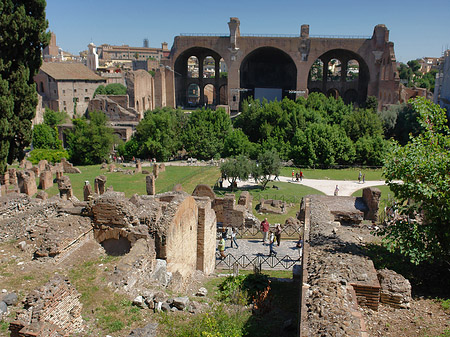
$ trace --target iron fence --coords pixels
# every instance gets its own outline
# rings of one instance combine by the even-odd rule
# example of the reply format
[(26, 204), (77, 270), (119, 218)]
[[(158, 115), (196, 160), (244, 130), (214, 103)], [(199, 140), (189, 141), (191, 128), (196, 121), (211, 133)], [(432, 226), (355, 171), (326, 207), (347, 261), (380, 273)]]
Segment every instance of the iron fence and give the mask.
[(287, 255), (283, 257), (278, 257), (275, 255), (269, 256), (261, 255), (251, 256), (245, 255), (235, 256), (232, 254), (227, 254), (225, 258), (221, 259), (220, 253), (216, 252), (216, 261), (215, 268), (226, 268), (231, 269), (236, 267), (234, 266), (244, 269), (252, 268), (256, 267), (262, 269), (291, 269), (292, 267), (300, 262), (300, 258), (294, 258)]
[[(300, 235), (302, 232), (303, 227), (291, 224), (286, 224), (282, 226), (281, 233), (286, 235), (290, 237)], [(255, 236), (262, 231), (257, 227), (245, 227), (241, 229), (238, 229), (236, 237), (240, 239), (250, 236)], [(220, 230), (217, 232), (220, 233)], [(271, 229), (274, 230), (274, 228)]]

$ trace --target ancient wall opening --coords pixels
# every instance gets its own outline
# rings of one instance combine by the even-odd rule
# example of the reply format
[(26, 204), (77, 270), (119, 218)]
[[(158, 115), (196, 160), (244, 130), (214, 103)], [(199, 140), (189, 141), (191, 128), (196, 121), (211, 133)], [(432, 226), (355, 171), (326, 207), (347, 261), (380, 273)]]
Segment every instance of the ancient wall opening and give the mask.
[(246, 56), (240, 66), (240, 89), (244, 89), (247, 91), (242, 91), (240, 95), (240, 104), (249, 97), (262, 100), (264, 98), (270, 101), (276, 99), (281, 100), (285, 97), (295, 99), (295, 94), (289, 92), (296, 89), (297, 68), (294, 62), (290, 56), (284, 52), (276, 48), (270, 47), (263, 47), (255, 50)]
[(320, 92), (336, 98), (341, 97), (346, 104), (353, 103), (356, 105), (361, 105), (366, 101), (369, 81), (370, 79), (369, 70), (367, 65), (361, 56), (351, 51), (342, 49), (333, 49), (321, 55), (313, 64), (310, 69), (308, 77), (308, 92)]
[(122, 256), (130, 252), (131, 246), (132, 246), (130, 241), (125, 237), (120, 236), (118, 239), (112, 238), (107, 239), (100, 243), (104, 249), (107, 254), (113, 256)]
[[(201, 106), (205, 106), (205, 104), (216, 105), (223, 101), (221, 97), (222, 92), (219, 88), (223, 87), (227, 88), (227, 68), (223, 59), (218, 53), (211, 49), (200, 47), (193, 47), (181, 53), (175, 61), (174, 65), (175, 75), (175, 93), (176, 105), (186, 108), (196, 108)], [(198, 95), (194, 97), (192, 91), (194, 85), (198, 85)]]

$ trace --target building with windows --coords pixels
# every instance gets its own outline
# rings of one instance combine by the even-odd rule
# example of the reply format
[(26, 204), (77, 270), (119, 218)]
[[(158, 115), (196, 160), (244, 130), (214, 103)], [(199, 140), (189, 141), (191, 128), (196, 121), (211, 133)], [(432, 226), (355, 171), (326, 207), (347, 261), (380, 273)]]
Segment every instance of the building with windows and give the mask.
[(160, 60), (168, 57), (170, 53), (167, 42), (163, 42), (161, 48), (133, 47), (126, 45), (119, 46), (115, 46), (107, 44), (103, 44), (97, 47), (97, 52), (100, 63), (108, 61), (113, 61), (119, 62), (137, 60), (146, 60), (151, 59)]
[(445, 51), (439, 66), (439, 71), (437, 75), (436, 74), (434, 97), (434, 102), (442, 107), (447, 109), (447, 113), (450, 118), (450, 49)]
[(45, 108), (49, 108), (55, 111), (66, 111), (70, 117), (77, 115), (82, 115), (86, 112), (90, 100), (92, 99), (94, 92), (98, 86), (106, 83), (106, 80), (97, 75), (81, 63), (44, 62), (41, 67), (38, 74), (34, 78), (37, 88), (38, 94), (42, 97), (41, 106), (38, 107), (37, 114), (41, 113)]

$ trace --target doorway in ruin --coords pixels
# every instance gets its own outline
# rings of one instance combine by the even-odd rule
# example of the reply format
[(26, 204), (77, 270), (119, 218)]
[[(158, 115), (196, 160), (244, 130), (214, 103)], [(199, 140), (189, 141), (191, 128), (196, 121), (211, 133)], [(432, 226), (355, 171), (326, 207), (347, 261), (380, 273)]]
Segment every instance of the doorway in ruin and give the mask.
[(121, 236), (120, 235), (118, 239), (112, 238), (107, 239), (101, 242), (100, 243), (104, 249), (107, 254), (113, 256), (122, 256), (130, 252), (131, 246), (131, 242), (126, 238)]
[(297, 67), (290, 56), (281, 50), (273, 47), (263, 47), (255, 50), (246, 56), (240, 66), (240, 105), (246, 98), (251, 97), (262, 100), (266, 99), (270, 101), (276, 100), (280, 101), (285, 97), (295, 99), (295, 93), (288, 92), (296, 90)]
[(315, 60), (310, 69), (308, 77), (308, 92), (321, 92), (325, 94), (336, 98), (341, 97), (346, 104), (352, 103), (358, 106), (364, 104), (367, 98), (368, 85), (370, 78), (369, 70), (367, 65), (361, 56), (351, 51), (342, 49), (334, 49), (323, 54)]

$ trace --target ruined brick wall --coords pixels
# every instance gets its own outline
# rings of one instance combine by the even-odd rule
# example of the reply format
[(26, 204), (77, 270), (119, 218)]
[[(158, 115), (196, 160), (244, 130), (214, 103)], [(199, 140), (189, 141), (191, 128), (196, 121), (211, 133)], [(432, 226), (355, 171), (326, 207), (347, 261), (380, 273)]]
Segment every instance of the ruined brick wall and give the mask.
[(35, 179), (35, 175), (33, 171), (29, 170), (24, 170), (26, 171), (19, 171), (17, 172), (18, 184), (20, 192), (28, 195), (31, 196), (37, 193), (37, 187)]
[(379, 204), (381, 196), (381, 191), (377, 188), (372, 187), (368, 187), (363, 189), (363, 195), (362, 197), (364, 201), (368, 208), (368, 209), (365, 213), (365, 219), (376, 221), (378, 220), (378, 216)]
[(139, 114), (141, 120), (142, 119), (146, 110), (150, 110), (154, 109), (153, 98), (154, 93), (152, 89), (154, 86), (154, 81), (152, 76), (146, 71), (141, 69), (142, 70), (131, 71), (127, 72), (125, 76), (127, 84), (127, 92), (129, 96), (130, 102), (130, 107), (134, 107)]
[(235, 194), (227, 194), (222, 198), (217, 198), (214, 200), (213, 207), (214, 211), (216, 212), (217, 222), (222, 224), (226, 226), (230, 226), (240, 228), (244, 227), (245, 217), (247, 211), (246, 207), (241, 205), (235, 205)]
[(28, 295), (24, 303), (26, 309), (20, 310), (17, 314), (16, 321), (12, 322), (10, 326), (11, 336), (25, 337), (34, 336), (38, 337), (57, 336), (67, 336), (82, 332), (84, 328), (84, 323), (81, 315), (82, 305), (79, 300), (81, 296), (66, 278), (65, 280), (62, 276), (54, 276), (46, 285)]
[(207, 275), (213, 272), (215, 268), (215, 257), (216, 235), (217, 229), (215, 212), (211, 207), (211, 202), (209, 198), (205, 197), (201, 198), (197, 197), (195, 198), (198, 208), (198, 218), (197, 241), (197, 269), (202, 271)]
[(189, 196), (185, 196), (184, 201), (181, 197), (167, 205), (166, 211), (163, 217), (161, 225), (166, 227), (166, 252), (167, 270), (172, 273), (179, 272), (184, 278), (190, 275), (196, 270), (197, 264), (197, 237), (198, 209), (197, 205), (193, 197)]

